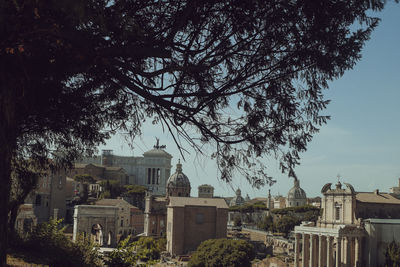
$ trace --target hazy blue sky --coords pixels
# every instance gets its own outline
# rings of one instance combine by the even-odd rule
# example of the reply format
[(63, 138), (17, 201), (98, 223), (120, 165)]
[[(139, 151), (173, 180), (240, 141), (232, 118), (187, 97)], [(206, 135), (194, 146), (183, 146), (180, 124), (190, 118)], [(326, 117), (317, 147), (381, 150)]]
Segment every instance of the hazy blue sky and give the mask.
[[(296, 170), (302, 186), (308, 196), (317, 196), (325, 183), (337, 181), (337, 174), (341, 175), (341, 180), (352, 184), (356, 191), (370, 191), (377, 189), (388, 191), (390, 187), (397, 185), (400, 171), (400, 92), (400, 4), (389, 3), (384, 11), (377, 15), (383, 19), (362, 51), (363, 56), (353, 70), (349, 71), (340, 79), (331, 83), (329, 90), (325, 91), (327, 98), (333, 100), (324, 113), (332, 117), (328, 124), (324, 126), (309, 145), (307, 153), (302, 154), (301, 164)], [(247, 192), (251, 197), (260, 196), (266, 196), (269, 188), (273, 195), (279, 194), (286, 195), (288, 190), (292, 187), (294, 181), (279, 173), (278, 164), (275, 160), (266, 159), (277, 182), (271, 189), (267, 186), (259, 190), (254, 189), (244, 180), (237, 176), (230, 186), (217, 179), (217, 168), (214, 163), (206, 157), (198, 157), (195, 153), (191, 152), (183, 163), (183, 172), (189, 177), (192, 187), (192, 196), (197, 196), (197, 186), (205, 183), (213, 185), (216, 190), (216, 195), (232, 196), (236, 188), (240, 187), (244, 196)], [(104, 146), (99, 149), (113, 149), (115, 154), (140, 156), (154, 145), (156, 136), (160, 138), (160, 143), (167, 145), (167, 151), (174, 156), (172, 160), (172, 173), (180, 156), (176, 147), (171, 138), (168, 134), (163, 134), (161, 129), (147, 124), (143, 131), (143, 136), (134, 140), (133, 144), (135, 148), (131, 150), (122, 136), (115, 136)]]

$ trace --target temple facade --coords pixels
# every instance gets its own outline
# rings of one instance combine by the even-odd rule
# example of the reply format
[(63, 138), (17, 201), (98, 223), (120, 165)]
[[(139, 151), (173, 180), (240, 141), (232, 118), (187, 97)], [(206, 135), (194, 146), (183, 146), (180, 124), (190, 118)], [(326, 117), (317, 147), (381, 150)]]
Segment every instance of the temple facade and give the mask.
[(325, 266), (329, 267), (338, 266), (383, 266), (385, 257), (385, 251), (388, 244), (394, 240), (400, 242), (400, 219), (400, 200), (388, 193), (381, 193), (377, 190), (373, 192), (356, 192), (351, 184), (338, 182), (335, 188), (331, 188), (331, 183), (326, 184), (321, 190), (323, 197), (321, 205), (323, 212), (316, 223), (304, 222), (299, 226), (295, 226), (295, 267), (302, 266)]

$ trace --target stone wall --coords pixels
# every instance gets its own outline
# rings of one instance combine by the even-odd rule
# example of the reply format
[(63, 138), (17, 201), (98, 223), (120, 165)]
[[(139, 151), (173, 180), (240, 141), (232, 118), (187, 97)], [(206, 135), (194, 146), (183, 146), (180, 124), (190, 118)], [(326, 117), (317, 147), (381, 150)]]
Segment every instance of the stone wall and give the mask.
[(75, 206), (74, 213), (73, 241), (75, 241), (80, 233), (89, 238), (92, 233), (92, 227), (97, 224), (99, 224), (102, 230), (103, 246), (109, 246), (114, 247), (117, 242), (117, 234), (118, 212), (118, 208), (110, 206), (84, 205)]

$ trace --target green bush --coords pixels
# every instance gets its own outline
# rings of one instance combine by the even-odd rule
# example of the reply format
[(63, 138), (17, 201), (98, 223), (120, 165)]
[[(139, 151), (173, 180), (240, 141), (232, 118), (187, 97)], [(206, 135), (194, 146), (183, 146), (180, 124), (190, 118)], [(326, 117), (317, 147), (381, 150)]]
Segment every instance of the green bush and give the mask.
[(242, 206), (233, 206), (229, 207), (229, 211), (239, 211), (245, 213), (250, 213), (256, 211), (263, 210), (267, 210), (266, 204), (263, 202), (260, 201), (252, 204), (246, 204)]
[(261, 221), (257, 223), (257, 227), (262, 230), (267, 231), (272, 231), (274, 230), (274, 226), (273, 217), (269, 215), (270, 216), (264, 216), (262, 220)]
[(395, 242), (396, 241), (392, 241), (388, 246), (386, 250), (385, 257), (385, 267), (400, 267), (400, 244)]
[(128, 237), (119, 243), (117, 249), (115, 250), (109, 255), (107, 263), (109, 267), (114, 267), (120, 266), (125, 267), (132, 266), (136, 266), (138, 261), (144, 262), (150, 265), (155, 263), (159, 260), (161, 252), (165, 250), (166, 240), (163, 238), (156, 240), (150, 237), (142, 237), (137, 241), (133, 241), (129, 235)]
[(274, 225), (274, 232), (282, 233), (286, 236), (293, 230), (295, 226), (300, 224), (301, 223), (301, 219), (289, 215), (285, 215), (278, 219), (276, 223)]
[(65, 228), (60, 227), (61, 220), (51, 220), (51, 221), (39, 224), (32, 231), (20, 245), (18, 249), (21, 253), (27, 253), (41, 259), (42, 262), (51, 266), (102, 266), (101, 258), (94, 244), (85, 239), (81, 235), (75, 243), (70, 240), (64, 233)]
[(197, 250), (192, 256), (188, 264), (188, 267), (207, 267), (239, 266), (244, 267), (251, 266), (251, 262), (255, 256), (254, 248), (251, 244), (246, 241), (242, 240), (220, 239), (211, 239), (205, 241), (201, 243)]

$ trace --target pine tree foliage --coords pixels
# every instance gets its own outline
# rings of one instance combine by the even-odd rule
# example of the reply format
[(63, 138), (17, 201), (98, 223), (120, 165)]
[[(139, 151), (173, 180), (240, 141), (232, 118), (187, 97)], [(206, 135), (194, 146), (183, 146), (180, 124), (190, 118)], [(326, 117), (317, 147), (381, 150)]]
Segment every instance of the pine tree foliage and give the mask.
[(255, 187), (273, 182), (262, 158), (268, 156), (279, 158), (281, 170), (294, 177), (294, 167), (319, 127), (329, 118), (322, 113), (329, 101), (322, 96), (329, 81), (339, 77), (359, 60), (362, 47), (379, 21), (370, 15), (370, 10), (382, 10), (385, 1), (328, 0), (318, 1), (203, 0), (199, 1), (177, 0), (50, 0), (46, 1), (26, 0), (2, 0), (0, 5), (0, 125), (0, 230), (0, 262), (5, 265), (6, 233), (11, 181), (12, 163), (29, 159), (44, 168), (68, 164), (84, 152), (90, 152), (117, 130), (127, 131), (133, 136), (140, 134), (144, 121), (149, 118), (169, 131), (182, 152), (187, 142), (200, 153), (209, 145), (220, 169), (220, 179), (230, 182), (236, 169)]

